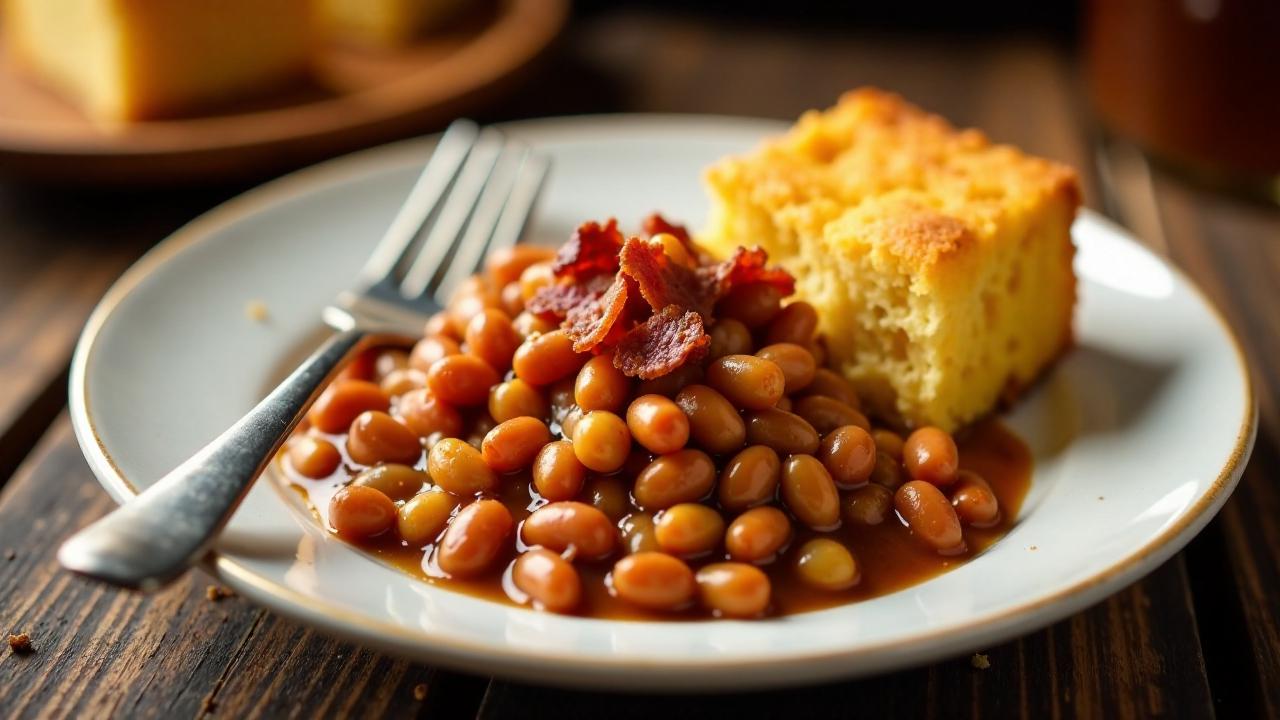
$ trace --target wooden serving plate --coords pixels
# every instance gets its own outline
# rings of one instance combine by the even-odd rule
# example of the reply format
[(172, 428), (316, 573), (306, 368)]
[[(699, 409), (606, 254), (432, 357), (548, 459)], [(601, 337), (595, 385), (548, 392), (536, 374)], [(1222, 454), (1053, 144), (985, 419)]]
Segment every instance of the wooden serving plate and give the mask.
[(569, 0), (502, 0), (402, 50), (369, 50), (332, 44), (318, 58), (314, 80), (264, 98), (224, 107), (200, 116), (108, 127), (90, 121), (72, 105), (19, 71), (1, 46), (0, 50), (0, 172), (49, 180), (120, 184), (229, 179), (280, 170), (439, 124), (465, 110), (545, 49), (565, 23)]

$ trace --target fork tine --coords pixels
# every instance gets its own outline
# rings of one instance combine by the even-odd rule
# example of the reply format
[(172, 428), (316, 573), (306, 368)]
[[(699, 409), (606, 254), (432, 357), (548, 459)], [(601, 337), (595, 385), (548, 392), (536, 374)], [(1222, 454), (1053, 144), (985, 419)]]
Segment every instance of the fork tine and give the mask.
[(361, 284), (371, 286), (391, 278), (395, 269), (408, 252), (421, 229), (437, 206), (471, 149), (479, 132), (478, 125), (468, 120), (457, 120), (450, 125), (437, 144), (427, 164), (386, 232), (360, 272), (358, 279)]
[(501, 215), (498, 220), (488, 247), (490, 253), (503, 248), (514, 246), (520, 239), (548, 174), (550, 163), (546, 156), (530, 151), (525, 154), (520, 170)]
[(487, 183), (504, 143), (501, 133), (491, 128), (485, 128), (481, 132), (456, 181), (445, 199), (442, 207), (400, 285), (400, 294), (407, 299), (416, 299), (425, 293), (450, 251), (459, 244), (465, 225), (475, 209), (477, 199)]
[(499, 220), (528, 151), (522, 145), (508, 143), (503, 149), (477, 204), (466, 230), (439, 282), (430, 290), (437, 301), (443, 305), (456, 287), (477, 270), (490, 250), (493, 231)]

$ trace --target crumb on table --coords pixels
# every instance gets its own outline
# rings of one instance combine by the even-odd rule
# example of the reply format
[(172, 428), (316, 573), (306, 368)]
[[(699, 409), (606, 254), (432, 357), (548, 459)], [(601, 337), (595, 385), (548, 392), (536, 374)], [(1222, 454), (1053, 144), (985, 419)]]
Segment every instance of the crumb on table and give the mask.
[(989, 656), (987, 654), (975, 653), (971, 659), (971, 664), (975, 669), (984, 670), (988, 669), (990, 666)]
[(426, 684), (418, 683), (413, 689), (413, 697), (418, 701), (424, 701), (428, 693), (428, 688)]
[(230, 597), (232, 597), (236, 594), (230, 589), (215, 585), (209, 585), (206, 589), (206, 597), (211, 602), (217, 602)]
[(1034, 545), (1030, 545), (1028, 549), (1028, 550), (1033, 552), (1038, 550), (1038, 546)]
[(11, 549), (6, 549), (4, 557), (8, 561), (13, 561), (16, 557), (16, 551), (10, 548)]
[(267, 306), (263, 301), (256, 299), (252, 299), (247, 302), (245, 306), (245, 313), (248, 318), (254, 322), (265, 323), (269, 318), (269, 314)]
[(34, 648), (30, 636), (26, 633), (8, 634), (8, 644), (13, 653), (18, 654), (28, 654), (34, 652)]

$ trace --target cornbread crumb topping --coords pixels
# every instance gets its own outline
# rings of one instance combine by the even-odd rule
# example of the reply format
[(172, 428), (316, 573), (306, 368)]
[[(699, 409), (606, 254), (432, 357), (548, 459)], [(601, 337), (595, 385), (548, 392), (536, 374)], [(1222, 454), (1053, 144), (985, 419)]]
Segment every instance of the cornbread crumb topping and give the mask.
[(16, 654), (29, 654), (35, 651), (30, 636), (26, 633), (20, 633), (18, 634), (8, 634), (8, 644), (12, 652)]
[(976, 653), (971, 657), (971, 664), (975, 669), (984, 670), (989, 669), (991, 665), (989, 659), (988, 655), (984, 654)]

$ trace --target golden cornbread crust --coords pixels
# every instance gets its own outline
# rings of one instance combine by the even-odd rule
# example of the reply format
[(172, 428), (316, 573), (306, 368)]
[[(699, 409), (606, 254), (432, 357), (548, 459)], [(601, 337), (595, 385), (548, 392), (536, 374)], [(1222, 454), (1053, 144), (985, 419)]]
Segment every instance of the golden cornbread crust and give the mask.
[(726, 158), (710, 168), (705, 179), (713, 201), (709, 225), (700, 239), (711, 251), (728, 252), (738, 245), (760, 245), (797, 277), (798, 296), (815, 304), (834, 359), (886, 422), (909, 427), (930, 424), (952, 431), (986, 413), (1014, 390), (1027, 387), (1070, 343), (1076, 285), (1071, 266), (1074, 249), (1068, 232), (1080, 200), (1077, 175), (1069, 168), (990, 141), (979, 130), (961, 130), (890, 93), (866, 87), (844, 95), (833, 109), (807, 112), (785, 135), (769, 140), (749, 156)]

